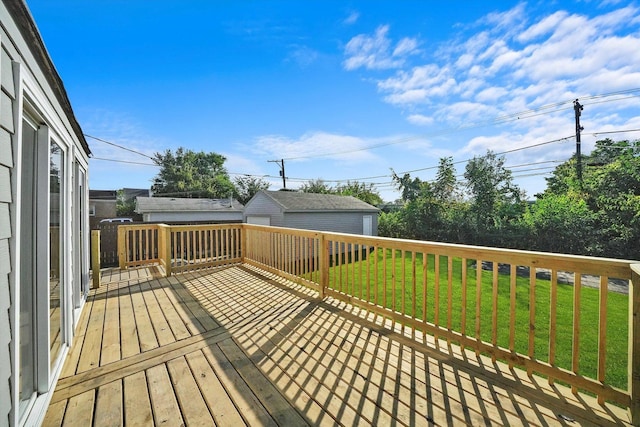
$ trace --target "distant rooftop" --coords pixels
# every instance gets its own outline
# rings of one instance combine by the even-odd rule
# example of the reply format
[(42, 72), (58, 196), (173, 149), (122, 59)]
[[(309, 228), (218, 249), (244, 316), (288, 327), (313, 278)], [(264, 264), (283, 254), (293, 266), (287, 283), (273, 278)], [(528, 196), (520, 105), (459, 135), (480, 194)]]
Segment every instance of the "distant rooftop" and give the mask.
[(284, 191), (268, 191), (264, 190), (263, 192), (282, 206), (286, 211), (325, 211), (329, 210), (334, 211), (378, 211), (379, 209), (363, 201), (352, 196), (345, 196), (330, 194), (326, 194)]
[(223, 199), (210, 199), (159, 197), (137, 197), (136, 212), (140, 213), (161, 212), (188, 211), (210, 211), (227, 210), (242, 211), (244, 206), (236, 200), (227, 198)]

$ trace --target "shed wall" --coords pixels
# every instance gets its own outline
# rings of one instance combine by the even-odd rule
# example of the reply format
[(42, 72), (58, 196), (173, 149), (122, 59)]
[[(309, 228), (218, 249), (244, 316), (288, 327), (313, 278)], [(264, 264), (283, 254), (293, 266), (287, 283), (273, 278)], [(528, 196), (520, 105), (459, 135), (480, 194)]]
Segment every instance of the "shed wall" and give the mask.
[(370, 213), (354, 212), (288, 212), (284, 214), (284, 227), (300, 229), (305, 229), (354, 234), (363, 234), (363, 215), (371, 215), (373, 222), (373, 235), (377, 235), (377, 214), (374, 212)]
[(247, 216), (269, 216), (271, 219), (270, 226), (284, 227), (284, 217), (281, 206), (262, 193), (257, 193), (245, 207), (244, 214), (244, 223), (246, 220)]

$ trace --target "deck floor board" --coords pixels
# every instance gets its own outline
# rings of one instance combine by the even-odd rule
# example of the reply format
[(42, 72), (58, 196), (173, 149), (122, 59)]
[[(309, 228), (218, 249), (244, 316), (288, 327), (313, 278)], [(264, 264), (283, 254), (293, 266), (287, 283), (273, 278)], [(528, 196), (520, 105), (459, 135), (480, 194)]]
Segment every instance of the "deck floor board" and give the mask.
[(239, 427), (243, 425), (398, 425), (402, 426), (469, 425), (549, 426), (558, 425), (629, 425), (624, 410), (610, 406), (600, 406), (590, 396), (576, 395), (559, 385), (550, 386), (544, 378), (528, 377), (526, 373), (445, 343), (405, 335), (400, 326), (344, 303), (330, 299), (318, 300), (316, 292), (246, 265), (162, 278), (149, 269), (112, 270), (101, 275), (107, 281), (100, 289), (91, 291), (44, 423), (48, 426), (69, 425), (214, 425)]

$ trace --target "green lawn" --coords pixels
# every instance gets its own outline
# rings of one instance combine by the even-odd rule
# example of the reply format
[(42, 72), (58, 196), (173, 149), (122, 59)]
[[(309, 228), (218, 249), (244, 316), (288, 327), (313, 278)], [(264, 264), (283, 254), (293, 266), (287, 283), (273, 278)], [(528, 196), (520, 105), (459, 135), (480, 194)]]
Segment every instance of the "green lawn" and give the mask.
[[(419, 319), (423, 319), (423, 271), (422, 254), (416, 254), (415, 291), (414, 289), (412, 253), (407, 252), (403, 261), (402, 251), (396, 251), (394, 263), (391, 250), (387, 250), (384, 263), (382, 250), (377, 250), (366, 259), (330, 269), (329, 282), (332, 287), (373, 302), (375, 298), (376, 257), (378, 283), (377, 290), (378, 304), (404, 312)], [(450, 321), (453, 329), (461, 333), (462, 311), (462, 259), (452, 258), (452, 285), (450, 291), (448, 284), (448, 257), (439, 256), (439, 299), (436, 312), (436, 268), (434, 255), (428, 255), (426, 273), (426, 319), (434, 324), (437, 316), (439, 325), (446, 327), (448, 323), (448, 304), (452, 307)], [(606, 383), (626, 390), (627, 383), (628, 299), (627, 295), (609, 292), (607, 303), (607, 330)], [(598, 290), (582, 286), (581, 290), (580, 307), (580, 358), (579, 373), (595, 379), (597, 367), (598, 321)], [(571, 357), (573, 322), (573, 285), (559, 284), (557, 288), (556, 365), (566, 369), (571, 369)], [(535, 358), (547, 362), (549, 353), (550, 280), (535, 279)], [(528, 277), (517, 277), (516, 296), (515, 350), (527, 355), (528, 345), (530, 285)], [(497, 302), (498, 324), (498, 346), (509, 347), (510, 301), (510, 275), (501, 273), (498, 277), (498, 298)], [(493, 304), (492, 271), (482, 271), (481, 290), (481, 338), (491, 343)], [(472, 261), (467, 260), (467, 311), (466, 334), (475, 337), (476, 299), (476, 270)], [(451, 301), (447, 298), (451, 291)]]

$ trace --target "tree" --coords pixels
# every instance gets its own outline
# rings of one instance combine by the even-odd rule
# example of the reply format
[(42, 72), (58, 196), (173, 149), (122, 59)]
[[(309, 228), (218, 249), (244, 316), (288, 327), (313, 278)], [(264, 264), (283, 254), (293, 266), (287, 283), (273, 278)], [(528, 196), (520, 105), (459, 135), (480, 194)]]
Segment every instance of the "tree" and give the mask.
[(258, 192), (261, 190), (267, 190), (269, 187), (269, 183), (261, 178), (250, 176), (239, 176), (234, 179), (235, 189), (235, 198), (244, 205)]
[(524, 192), (514, 184), (511, 171), (504, 167), (504, 156), (500, 157), (489, 150), (485, 156), (475, 157), (467, 164), (464, 175), (471, 200), (470, 211), (474, 219), (477, 241), (475, 242), (485, 245), (493, 244), (499, 246), (505, 246), (513, 240), (507, 233), (514, 231), (511, 226), (515, 225), (525, 209)]
[(370, 183), (369, 184), (356, 181), (347, 181), (347, 183), (343, 185), (338, 185), (336, 188), (336, 193), (342, 195), (355, 197), (371, 205), (376, 206), (382, 204), (383, 200), (379, 194), (375, 189), (374, 185)]
[(412, 178), (408, 173), (400, 177), (393, 171), (393, 179), (401, 192), (405, 205), (394, 222), (389, 221), (386, 228), (390, 230), (391, 225), (403, 227), (401, 230), (389, 231), (390, 235), (404, 233), (405, 238), (446, 241), (448, 240), (447, 228), (444, 222), (444, 205), (436, 193), (436, 183), (421, 180), (417, 178)]
[(224, 156), (214, 153), (196, 152), (179, 147), (174, 154), (171, 150), (167, 150), (163, 153), (155, 153), (153, 162), (161, 168), (158, 174), (154, 179), (151, 189), (156, 196), (167, 197), (224, 198), (234, 193), (234, 187), (223, 165), (226, 159)]
[(585, 200), (577, 193), (570, 194), (549, 194), (535, 203), (527, 209), (522, 218), (523, 223), (529, 233), (529, 237), (526, 249), (561, 253), (580, 254), (584, 255), (593, 252), (592, 245), (594, 245), (597, 238), (597, 215), (589, 209)]
[(434, 196), (439, 200), (443, 202), (449, 202), (458, 200), (461, 196), (457, 186), (456, 173), (452, 157), (446, 157), (440, 159), (435, 181), (433, 187)]
[(117, 216), (122, 217), (132, 217), (137, 215), (135, 211), (136, 202), (135, 198), (127, 199), (124, 189), (121, 189), (116, 192), (117, 197), (116, 200), (116, 210)]
[(583, 182), (579, 184), (575, 170), (575, 157), (557, 167), (549, 179), (547, 189), (540, 195), (536, 204), (549, 197), (558, 196), (578, 197), (584, 200), (589, 210), (597, 218), (592, 224), (584, 223), (584, 227), (591, 227), (599, 232), (592, 234), (588, 245), (584, 245), (587, 254), (599, 256), (636, 259), (640, 257), (640, 248), (637, 244), (640, 237), (640, 141), (613, 141), (609, 139), (598, 140), (593, 151), (589, 156), (584, 156)]
[(597, 141), (589, 163), (593, 165), (589, 170), (584, 186), (590, 208), (599, 214), (599, 228), (603, 234), (601, 241), (602, 256), (636, 259), (640, 258), (640, 248), (637, 243), (640, 239), (640, 141), (631, 142), (623, 141), (615, 143), (611, 140)]
[(332, 194), (334, 194), (337, 192), (327, 184), (321, 179), (317, 179), (315, 180), (310, 180), (304, 184), (300, 187), (300, 191), (307, 193)]

